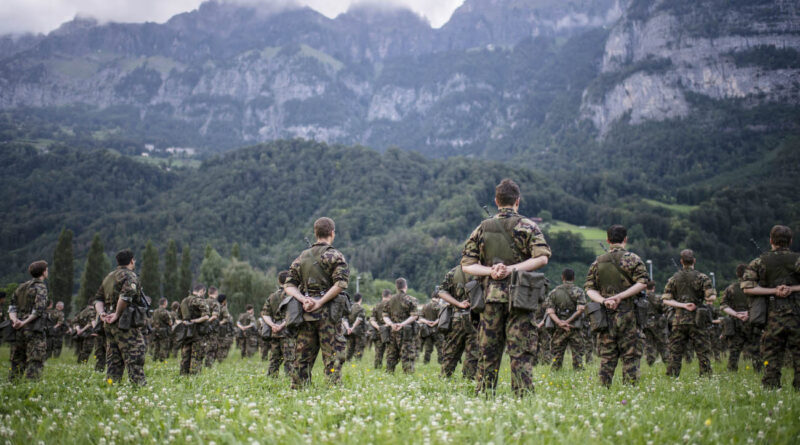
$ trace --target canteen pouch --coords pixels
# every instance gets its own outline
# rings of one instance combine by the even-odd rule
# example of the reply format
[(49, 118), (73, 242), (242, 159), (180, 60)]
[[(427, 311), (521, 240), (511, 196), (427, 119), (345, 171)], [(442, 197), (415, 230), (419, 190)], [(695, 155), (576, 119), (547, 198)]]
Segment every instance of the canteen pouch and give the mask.
[(589, 320), (590, 328), (592, 333), (602, 332), (608, 330), (608, 317), (604, 306), (600, 303), (599, 303), (593, 301), (588, 303), (586, 307)]
[(748, 314), (749, 312), (749, 323), (754, 326), (759, 328), (765, 326), (767, 322), (768, 306), (768, 297), (750, 297)]
[(722, 335), (729, 338), (735, 336), (735, 320), (731, 317), (725, 317), (722, 321)]
[(453, 317), (453, 306), (448, 304), (441, 309), (439, 313), (438, 325), (438, 330), (441, 332), (447, 332), (451, 330), (452, 321)]
[(477, 280), (473, 280), (466, 283), (465, 288), (470, 304), (471, 311), (478, 314), (484, 312), (485, 306), (484, 289), (481, 281)]
[(379, 330), (380, 338), (381, 342), (385, 344), (385, 343), (389, 343), (391, 339), (391, 328), (387, 325), (382, 325)]
[(539, 307), (540, 302), (546, 296), (549, 285), (549, 281), (544, 274), (537, 272), (531, 272), (513, 271), (511, 279), (511, 283), (509, 289), (509, 300), (510, 308), (528, 312), (536, 311)]
[(0, 323), (0, 333), (2, 334), (2, 338), (3, 342), (10, 343), (15, 343), (16, 339), (16, 333), (17, 331), (13, 328), (12, 321), (9, 319)]
[(707, 329), (711, 324), (712, 318), (710, 309), (704, 306), (697, 306), (695, 313), (695, 325), (700, 329)]

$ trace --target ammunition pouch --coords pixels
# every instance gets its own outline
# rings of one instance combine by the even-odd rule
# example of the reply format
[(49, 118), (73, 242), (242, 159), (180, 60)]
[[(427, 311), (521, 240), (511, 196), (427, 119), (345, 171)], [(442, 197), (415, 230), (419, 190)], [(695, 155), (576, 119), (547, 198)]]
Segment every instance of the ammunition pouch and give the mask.
[(511, 283), (509, 289), (509, 308), (522, 311), (531, 312), (536, 311), (539, 307), (539, 305), (546, 295), (549, 287), (549, 281), (544, 274), (536, 272), (531, 272), (513, 271), (511, 278)]
[(380, 338), (381, 343), (385, 344), (390, 342), (391, 340), (391, 328), (387, 325), (382, 325), (379, 330)]
[(118, 322), (118, 326), (120, 330), (126, 331), (132, 328), (141, 328), (146, 326), (147, 316), (147, 308), (144, 306), (127, 306), (120, 316)]
[(606, 309), (603, 304), (592, 301), (586, 305), (587, 315), (589, 319), (590, 329), (592, 333), (604, 332), (608, 330), (609, 326), (608, 313), (607, 315)]
[(439, 312), (438, 324), (437, 327), (440, 332), (447, 332), (451, 330), (451, 326), (453, 317), (453, 313), (454, 309), (453, 306), (448, 304), (443, 307)]
[(479, 314), (483, 312), (485, 308), (484, 288), (483, 285), (482, 280), (473, 280), (466, 283), (464, 287), (470, 303), (470, 308), (472, 312)]
[(711, 311), (708, 307), (704, 306), (698, 306), (695, 311), (695, 324), (697, 328), (702, 329), (707, 329), (711, 324), (712, 320), (712, 316)]
[(769, 297), (755, 296), (753, 297), (749, 297), (749, 323), (754, 326), (760, 328), (766, 326), (769, 306)]

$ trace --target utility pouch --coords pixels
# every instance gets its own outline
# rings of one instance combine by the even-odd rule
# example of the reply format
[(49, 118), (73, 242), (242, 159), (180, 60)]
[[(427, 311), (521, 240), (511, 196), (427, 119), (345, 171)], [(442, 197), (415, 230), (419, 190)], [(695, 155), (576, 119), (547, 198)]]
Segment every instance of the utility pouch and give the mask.
[(768, 306), (769, 302), (767, 297), (749, 297), (749, 323), (754, 326), (760, 328), (765, 326), (767, 322)]
[(640, 328), (643, 329), (647, 327), (648, 321), (648, 315), (650, 307), (649, 301), (647, 299), (646, 295), (641, 294), (635, 298), (634, 303), (635, 314), (637, 323)]
[(473, 280), (466, 283), (465, 288), (470, 304), (471, 311), (478, 314), (483, 312), (485, 308), (484, 290), (482, 281), (478, 280)]
[(695, 325), (700, 329), (707, 329), (711, 324), (712, 318), (710, 309), (706, 307), (702, 306), (698, 306), (695, 312)]
[(735, 336), (735, 320), (731, 317), (725, 317), (722, 321), (722, 332), (723, 336), (729, 338)]
[(381, 342), (385, 344), (390, 342), (391, 338), (391, 328), (387, 325), (382, 325), (379, 330), (380, 338)]
[(588, 303), (586, 307), (590, 325), (590, 329), (592, 333), (603, 332), (607, 330), (609, 325), (607, 312), (604, 306), (600, 303), (599, 303), (593, 301)]
[(195, 336), (195, 330), (193, 324), (180, 323), (175, 329), (174, 334), (175, 341), (180, 345), (187, 343)]
[(403, 341), (414, 341), (414, 337), (415, 329), (413, 324), (405, 326), (401, 329), (402, 331), (402, 335)]
[(283, 311), (285, 309), (287, 327), (299, 326), (303, 321), (303, 308), (300, 302), (295, 298), (291, 296), (288, 296), (282, 300), (279, 306), (279, 311)]
[(453, 306), (448, 304), (441, 309), (439, 313), (438, 324), (437, 324), (439, 332), (447, 332), (451, 330), (452, 321), (453, 317)]
[(549, 281), (544, 274), (537, 272), (531, 272), (513, 271), (511, 279), (511, 283), (509, 289), (509, 301), (510, 309), (514, 309), (529, 312), (536, 311), (539, 307), (540, 302), (546, 296), (549, 285)]
[(426, 338), (430, 337), (431, 333), (431, 327), (426, 324), (420, 323), (419, 324), (419, 332), (420, 338)]
[(17, 330), (13, 328), (11, 319), (3, 321), (0, 325), (0, 332), (2, 335), (3, 342), (10, 343), (16, 343), (16, 336)]

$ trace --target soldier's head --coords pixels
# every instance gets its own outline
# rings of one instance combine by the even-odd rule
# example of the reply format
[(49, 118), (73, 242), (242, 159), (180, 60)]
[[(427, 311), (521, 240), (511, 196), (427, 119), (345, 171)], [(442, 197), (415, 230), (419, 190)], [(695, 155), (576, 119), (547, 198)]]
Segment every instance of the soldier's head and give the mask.
[(219, 296), (218, 294), (217, 300), (219, 304), (225, 306), (226, 304), (226, 300), (227, 298), (225, 294), (220, 294)]
[(388, 289), (384, 289), (382, 292), (382, 299), (384, 300), (388, 299), (391, 295), (392, 291)]
[(218, 290), (216, 287), (212, 286), (208, 288), (208, 294), (209, 298), (216, 298), (218, 295)]
[(321, 217), (315, 221), (314, 226), (314, 230), (315, 236), (318, 241), (325, 241), (332, 242), (335, 236), (335, 225), (334, 221), (330, 218), (326, 217)]
[(180, 303), (176, 301), (171, 304), (171, 310), (176, 311), (180, 308)]
[(505, 178), (496, 186), (495, 193), (495, 203), (498, 208), (505, 207), (511, 207), (518, 208), (521, 194), (519, 186), (511, 179)]
[(64, 303), (62, 301), (58, 301), (56, 304), (56, 309), (60, 311), (63, 311), (64, 307)]
[(254, 306), (251, 304), (247, 304), (245, 308), (246, 310), (249, 314), (253, 314), (254, 310)]
[(290, 275), (289, 271), (286, 270), (282, 271), (278, 274), (278, 281), (281, 286), (283, 286), (288, 279)]
[(162, 297), (159, 300), (159, 306), (162, 308), (166, 308), (168, 302), (166, 298)]
[(781, 248), (782, 247), (788, 247), (791, 245), (793, 236), (792, 231), (789, 227), (782, 225), (775, 225), (770, 232), (770, 242), (773, 246)]
[(741, 263), (737, 265), (736, 270), (736, 274), (739, 279), (743, 279), (742, 278), (747, 266), (746, 264)]
[(624, 226), (620, 225), (611, 225), (607, 230), (607, 240), (609, 244), (623, 244), (627, 242), (627, 230)]
[(680, 260), (683, 266), (693, 266), (696, 261), (693, 251), (690, 249), (683, 249), (680, 254)]
[(407, 283), (405, 279), (403, 278), (397, 278), (395, 284), (396, 284), (396, 288), (398, 292), (402, 292), (407, 290)]
[(193, 288), (192, 293), (196, 296), (201, 296), (201, 297), (205, 295), (206, 288), (205, 285), (201, 284), (196, 284)]
[(127, 267), (131, 269), (135, 268), (135, 260), (133, 252), (129, 249), (125, 249), (118, 252), (115, 257), (118, 265), (122, 267)]
[(649, 280), (646, 284), (646, 290), (651, 291), (655, 290), (656, 283), (652, 280)]
[(46, 279), (48, 275), (48, 264), (45, 260), (40, 260), (34, 262), (29, 265), (28, 271), (32, 278)]
[(360, 303), (362, 300), (362, 295), (359, 293), (355, 293), (353, 297), (353, 301), (356, 303)]
[(574, 281), (575, 274), (574, 270), (573, 270), (569, 268), (565, 268), (562, 272), (561, 276), (562, 280), (566, 282), (570, 282)]

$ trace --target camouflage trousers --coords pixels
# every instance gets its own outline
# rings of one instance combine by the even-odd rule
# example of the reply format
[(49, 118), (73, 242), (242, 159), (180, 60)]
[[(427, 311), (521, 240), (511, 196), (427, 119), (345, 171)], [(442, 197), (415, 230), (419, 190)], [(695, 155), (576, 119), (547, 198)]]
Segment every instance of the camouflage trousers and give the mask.
[(637, 382), (639, 377), (639, 369), (642, 352), (642, 347), (639, 329), (636, 324), (635, 314), (633, 310), (624, 312), (608, 311), (609, 325), (609, 330), (600, 333), (598, 337), (598, 355), (600, 359), (599, 379), (601, 384), (605, 386), (611, 386), (618, 361), (622, 360), (623, 383), (633, 384)]
[(645, 341), (645, 353), (647, 362), (649, 366), (653, 365), (660, 354), (663, 363), (667, 363), (668, 357), (664, 329), (660, 326), (657, 325), (652, 327), (648, 327), (644, 329)]
[(300, 324), (296, 338), (295, 359), (292, 371), (292, 387), (296, 389), (311, 383), (311, 372), (318, 353), (321, 351), (324, 373), (331, 383), (338, 384), (341, 379), (341, 367), (345, 360), (345, 349), (346, 343), (343, 333), (343, 327), (340, 320), (332, 320), (324, 316), (321, 320), (313, 321), (305, 321)]
[(153, 338), (153, 360), (161, 362), (166, 361), (169, 357), (171, 345), (170, 338), (169, 336), (161, 336)]
[(701, 376), (710, 375), (712, 371), (710, 363), (711, 351), (711, 345), (709, 333), (706, 329), (699, 329), (695, 324), (682, 324), (680, 325), (673, 325), (668, 341), (669, 345), (669, 356), (666, 375), (671, 376), (678, 377), (681, 370), (682, 360), (685, 355), (685, 349), (691, 343), (699, 363), (699, 373)]
[(184, 342), (181, 346), (180, 375), (190, 375), (199, 374), (203, 367), (203, 359), (205, 347), (205, 337), (200, 337), (188, 342)]
[(283, 337), (273, 338), (267, 341), (270, 349), (268, 375), (278, 377), (281, 364), (283, 364), (285, 375), (292, 376), (292, 365), (295, 359), (295, 354), (296, 342), (294, 337), (287, 336)]
[(768, 316), (768, 320), (761, 338), (761, 354), (765, 364), (765, 371), (762, 380), (762, 385), (767, 388), (777, 388), (781, 386), (781, 376), (785, 355), (790, 355), (791, 360), (794, 371), (793, 386), (796, 390), (800, 390), (800, 314), (789, 309), (784, 311), (770, 310)]
[(551, 334), (552, 365), (552, 369), (557, 370), (561, 369), (564, 357), (567, 347), (570, 348), (572, 356), (572, 369), (579, 370), (583, 368), (583, 352), (584, 348), (583, 341), (583, 334), (580, 328), (571, 328), (569, 332), (559, 327), (556, 327)]
[(347, 348), (346, 361), (350, 361), (354, 358), (360, 361), (363, 355), (364, 350), (366, 345), (366, 340), (364, 334), (352, 334), (347, 337)]
[(106, 334), (104, 333), (92, 338), (95, 340), (93, 340), (95, 348), (95, 356), (96, 360), (95, 367), (95, 371), (100, 372), (105, 372), (107, 364), (107, 347)]
[(94, 347), (94, 337), (85, 337), (85, 338), (77, 340), (76, 344), (76, 348), (77, 362), (80, 364), (87, 363), (90, 356)]
[(35, 332), (25, 329), (16, 331), (16, 341), (12, 344), (10, 352), (11, 365), (9, 377), (9, 380), (13, 380), (23, 375), (27, 378), (33, 380), (38, 380), (41, 376), (46, 356), (46, 340), (44, 332)]
[(726, 337), (728, 344), (729, 353), (727, 369), (734, 372), (738, 371), (739, 358), (743, 353), (751, 359), (753, 364), (753, 369), (757, 372), (761, 372), (763, 365), (763, 361), (761, 360), (760, 347), (761, 330), (739, 320), (734, 320), (734, 335)]
[(437, 332), (431, 334), (427, 337), (421, 339), (421, 345), (420, 349), (423, 353), (423, 363), (426, 364), (430, 362), (434, 347), (437, 351), (437, 360), (440, 365), (442, 361), (441, 342), (441, 337), (437, 330)]
[(536, 366), (539, 362), (547, 364), (552, 362), (552, 348), (551, 350), (552, 337), (551, 332), (546, 329), (542, 329), (538, 331), (536, 350), (534, 357), (533, 365)]
[(374, 369), (381, 369), (383, 360), (388, 343), (383, 342), (379, 336), (374, 342), (375, 348)]
[(485, 309), (480, 318), (478, 337), (479, 359), (478, 363), (477, 392), (489, 391), (494, 392), (497, 385), (498, 375), (504, 349), (507, 348), (510, 359), (512, 389), (519, 396), (533, 390), (532, 371), (535, 359), (538, 336), (534, 312), (509, 311), (508, 303), (486, 303)]
[(257, 353), (259, 348), (259, 341), (258, 337), (254, 334), (247, 334), (244, 339), (240, 341), (239, 345), (241, 349), (241, 355), (242, 359), (251, 357)]
[(228, 356), (234, 340), (232, 335), (224, 335), (220, 340), (220, 344), (217, 350), (217, 356), (216, 361), (220, 362), (224, 361)]
[(53, 357), (58, 358), (61, 354), (63, 342), (63, 334), (57, 335), (49, 335), (46, 337), (47, 355), (46, 353), (47, 358)]
[(213, 332), (206, 338), (206, 347), (204, 361), (205, 359), (205, 366), (210, 368), (217, 359), (218, 350), (220, 346), (220, 336), (218, 332)]
[(453, 319), (451, 329), (444, 336), (442, 352), (442, 364), (441, 375), (444, 377), (449, 377), (453, 374), (458, 363), (463, 357), (462, 374), (465, 379), (474, 379), (477, 372), (477, 368), (479, 357), (477, 330), (473, 324), (468, 313), (463, 316)]
[(105, 324), (105, 340), (107, 348), (106, 356), (107, 360), (107, 377), (115, 382), (121, 381), (125, 369), (127, 369), (129, 378), (134, 384), (145, 385), (146, 381), (144, 371), (145, 356), (147, 351), (143, 334), (139, 328), (132, 328), (128, 330), (120, 330), (116, 323), (111, 325)]
[(386, 372), (393, 373), (399, 361), (402, 361), (403, 372), (407, 374), (413, 373), (415, 369), (416, 351), (416, 339), (413, 333), (413, 327), (408, 326), (398, 331), (391, 332), (391, 339), (386, 348)]

